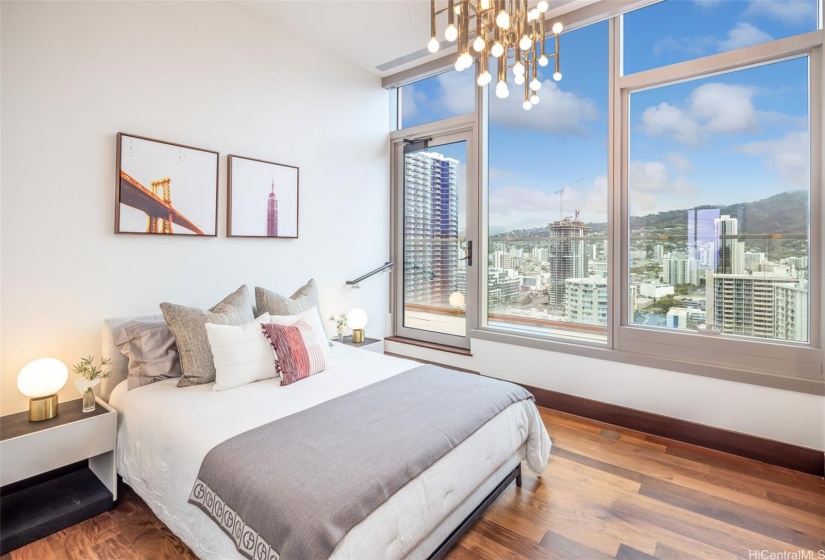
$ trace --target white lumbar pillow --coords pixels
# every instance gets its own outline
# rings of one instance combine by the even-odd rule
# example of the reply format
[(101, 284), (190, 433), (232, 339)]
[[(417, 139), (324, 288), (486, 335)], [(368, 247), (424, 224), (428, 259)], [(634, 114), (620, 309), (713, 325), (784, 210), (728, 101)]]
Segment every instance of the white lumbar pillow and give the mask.
[(264, 313), (252, 322), (241, 326), (222, 325), (205, 323), (209, 344), (213, 355), (216, 372), (216, 381), (212, 391), (220, 391), (234, 388), (254, 382), (277, 377), (273, 351), (262, 330), (261, 324), (270, 322), (269, 313)]
[(301, 320), (303, 320), (311, 326), (313, 331), (319, 342), (324, 341), (321, 345), (327, 364), (330, 364), (331, 349), (329, 347), (327, 334), (321, 321), (319, 312), (315, 306), (302, 312), (292, 315), (270, 315), (270, 323), (278, 325), (289, 326)]

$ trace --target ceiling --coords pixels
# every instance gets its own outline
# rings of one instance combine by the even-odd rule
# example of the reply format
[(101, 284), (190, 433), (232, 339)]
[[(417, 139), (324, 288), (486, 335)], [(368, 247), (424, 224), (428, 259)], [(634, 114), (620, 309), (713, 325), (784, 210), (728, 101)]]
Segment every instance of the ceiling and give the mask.
[[(433, 55), (425, 49), (430, 36), (430, 0), (284, 0), (276, 1), (256, 0), (236, 3), (242, 8), (258, 17), (266, 18), (281, 29), (299, 39), (310, 42), (366, 71), (378, 76), (387, 76), (438, 57), (449, 51), (444, 49)], [(548, 15), (556, 15), (595, 1), (593, 0), (551, 0), (551, 9)], [(439, 21), (438, 28), (439, 34), (443, 33), (446, 22)], [(439, 0), (439, 8), (446, 7), (446, 1)]]

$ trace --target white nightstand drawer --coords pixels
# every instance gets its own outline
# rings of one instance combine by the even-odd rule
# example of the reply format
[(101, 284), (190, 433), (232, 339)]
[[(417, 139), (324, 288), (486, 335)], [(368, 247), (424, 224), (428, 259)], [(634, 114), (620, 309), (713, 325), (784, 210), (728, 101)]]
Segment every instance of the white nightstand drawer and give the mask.
[(13, 438), (0, 441), (0, 486), (4, 486), (60, 467), (113, 451), (115, 442), (116, 422), (116, 412), (109, 412)]

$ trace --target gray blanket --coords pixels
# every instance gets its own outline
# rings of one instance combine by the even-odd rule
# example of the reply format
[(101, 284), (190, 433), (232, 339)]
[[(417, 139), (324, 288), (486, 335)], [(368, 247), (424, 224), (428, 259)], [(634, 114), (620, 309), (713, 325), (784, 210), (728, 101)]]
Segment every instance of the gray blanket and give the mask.
[(510, 405), (533, 397), (524, 388), (510, 383), (432, 366), (422, 366), (241, 434), (214, 447), (204, 459), (189, 500), (210, 516), (234, 541), (240, 553), (255, 560), (327, 559), (344, 536), (391, 496)]

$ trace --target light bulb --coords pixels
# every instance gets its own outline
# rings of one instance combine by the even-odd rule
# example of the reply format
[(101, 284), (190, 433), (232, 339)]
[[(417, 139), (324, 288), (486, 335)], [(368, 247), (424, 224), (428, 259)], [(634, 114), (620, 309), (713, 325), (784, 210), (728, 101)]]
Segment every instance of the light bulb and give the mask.
[(483, 10), (486, 10), (490, 8), (490, 0), (481, 0), (480, 4), (480, 8)]
[(520, 39), (519, 44), (519, 46), (521, 50), (526, 51), (530, 49), (532, 45), (532, 40), (526, 35), (525, 35)]
[(532, 104), (529, 100), (525, 100), (523, 104), (523, 109), (525, 110), (529, 110), (532, 108)]
[(541, 13), (545, 13), (549, 8), (549, 3), (545, 0), (540, 0), (537, 5), (536, 7), (537, 11)]
[(535, 93), (531, 95), (530, 100), (533, 105), (537, 105), (538, 104), (540, 100), (537, 94), (535, 94)]
[(65, 385), (68, 377), (68, 369), (62, 362), (53, 358), (40, 358), (29, 363), (20, 371), (17, 380), (17, 387), (20, 392), (31, 399), (41, 398), (55, 394)]
[(478, 86), (484, 86), (488, 84), (492, 81), (492, 77), (489, 71), (484, 71), (478, 76), (477, 81)]
[(365, 311), (358, 308), (350, 310), (347, 314), (347, 322), (350, 327), (354, 329), (364, 329), (368, 322), (368, 317)]
[(542, 55), (538, 60), (538, 64), (543, 67), (547, 67), (549, 60), (545, 55)]
[(552, 27), (552, 29), (553, 33), (557, 35), (560, 34), (563, 30), (563, 24), (560, 22), (556, 22)]
[(531, 21), (539, 19), (539, 14), (538, 10), (534, 8), (528, 12), (528, 22)]
[(449, 303), (452, 307), (457, 309), (463, 307), (465, 303), (465, 296), (461, 292), (455, 291), (450, 295), (448, 299)]
[(524, 65), (520, 62), (516, 62), (516, 63), (513, 67), (513, 71), (514, 75), (522, 75), (525, 73), (525, 69)]
[(444, 35), (446, 40), (452, 42), (456, 40), (458, 36), (458, 31), (455, 25), (451, 24), (446, 27)]
[(525, 78), (523, 74), (518, 74), (514, 76), (514, 83), (517, 85), (523, 85), (525, 82)]
[(462, 61), (462, 64), (465, 69), (470, 67), (473, 63), (473, 58), (469, 53), (465, 52), (466, 53), (462, 53), (459, 57), (459, 60)]
[(562, 73), (560, 72), (555, 72), (553, 75), (553, 79), (556, 81), (560, 81), (562, 78)]
[(508, 29), (510, 25), (510, 17), (508, 13), (504, 10), (499, 12), (496, 18), (496, 22), (497, 26), (503, 29)]
[(460, 14), (461, 10), (461, 6), (460, 4), (456, 4), (454, 7), (454, 11), (456, 15)]
[(529, 84), (529, 88), (534, 91), (537, 91), (541, 89), (541, 83), (538, 79), (534, 78)]
[(509, 91), (505, 82), (499, 82), (496, 88), (496, 92), (495, 92), (497, 97), (502, 99), (508, 97)]
[(504, 53), (504, 48), (502, 44), (498, 42), (497, 42), (492, 46), (491, 51), (492, 56), (497, 58), (503, 55)]
[(472, 45), (473, 49), (477, 52), (479, 52), (483, 51), (486, 45), (486, 41), (480, 36), (477, 36), (474, 41)]
[(461, 58), (459, 57), (456, 61), (454, 65), (454, 67), (457, 72), (460, 72), (464, 70), (464, 67)]
[(430, 53), (434, 53), (438, 51), (440, 47), (439, 41), (438, 41), (436, 37), (432, 37), (428, 43), (427, 48)]

